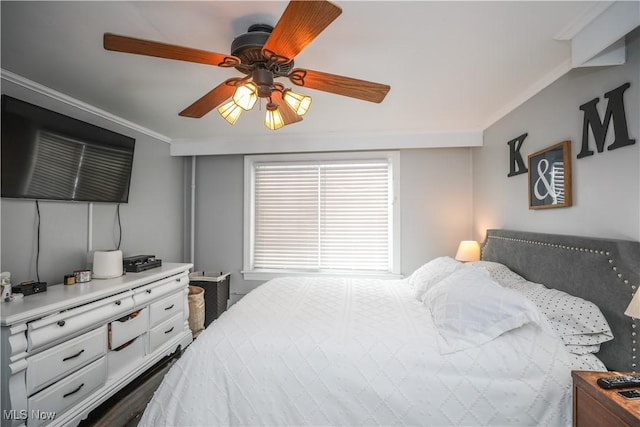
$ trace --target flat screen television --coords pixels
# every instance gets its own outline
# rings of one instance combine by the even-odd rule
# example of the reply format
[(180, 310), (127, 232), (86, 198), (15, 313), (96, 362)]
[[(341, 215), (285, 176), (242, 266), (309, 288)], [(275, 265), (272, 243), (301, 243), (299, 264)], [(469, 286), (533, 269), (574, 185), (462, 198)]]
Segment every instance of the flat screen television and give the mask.
[(3, 94), (1, 102), (1, 197), (14, 198), (96, 202), (124, 203), (128, 200), (135, 143), (134, 139), (8, 96)]

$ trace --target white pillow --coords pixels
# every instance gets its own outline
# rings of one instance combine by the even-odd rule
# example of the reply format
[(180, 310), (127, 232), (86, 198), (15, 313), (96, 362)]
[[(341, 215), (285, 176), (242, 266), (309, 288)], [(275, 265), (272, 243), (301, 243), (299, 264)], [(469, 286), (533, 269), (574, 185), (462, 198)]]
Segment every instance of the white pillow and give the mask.
[(600, 344), (588, 345), (576, 345), (566, 344), (565, 347), (570, 354), (579, 355), (594, 354), (600, 351)]
[(600, 359), (599, 359), (593, 354), (578, 355), (574, 354), (569, 354), (569, 359), (571, 363), (571, 369), (574, 370), (597, 371), (607, 371), (607, 369)]
[[(555, 289), (550, 289), (541, 284), (525, 281), (513, 285), (511, 288), (521, 293), (536, 305), (540, 311), (548, 320), (556, 335), (560, 337), (571, 353), (578, 354), (594, 353), (598, 351), (600, 344), (613, 339), (613, 334), (603, 314), (595, 304), (586, 300)], [(581, 349), (574, 346), (586, 346)]]
[(455, 269), (463, 264), (449, 257), (446, 256), (433, 259), (416, 270), (408, 279), (409, 284), (414, 288), (414, 293), (416, 298), (422, 302), (425, 292), (437, 283), (455, 271)]
[(606, 320), (597, 306), (591, 302), (558, 290), (548, 288), (541, 284), (528, 281), (509, 269), (504, 264), (486, 261), (477, 261), (469, 264), (488, 270), (492, 278), (500, 284), (523, 294), (538, 307), (539, 311), (547, 318), (551, 327), (557, 336), (561, 338), (570, 353), (580, 355), (599, 352), (601, 343), (613, 339), (613, 335)]
[(501, 286), (491, 279), (486, 270), (464, 265), (426, 292), (423, 304), (430, 310), (434, 323), (438, 330), (440, 353), (447, 354), (484, 344), (511, 330), (531, 322), (540, 323), (541, 319), (537, 308), (521, 294)]
[(506, 287), (510, 287), (514, 284), (525, 281), (523, 277), (514, 272), (503, 264), (490, 261), (474, 261), (467, 264), (480, 268), (486, 269), (489, 273), (492, 279), (501, 285)]

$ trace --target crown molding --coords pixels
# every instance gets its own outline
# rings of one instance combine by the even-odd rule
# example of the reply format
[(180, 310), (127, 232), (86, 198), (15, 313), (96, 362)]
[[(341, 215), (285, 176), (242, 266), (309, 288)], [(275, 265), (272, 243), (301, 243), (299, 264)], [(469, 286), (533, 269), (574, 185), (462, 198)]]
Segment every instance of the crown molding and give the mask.
[(0, 69), (0, 77), (1, 79), (57, 101), (61, 102), (88, 113), (106, 120), (112, 122), (166, 143), (171, 143), (172, 139), (162, 134), (156, 132), (91, 105), (35, 82), (5, 69)]
[(579, 15), (553, 37), (554, 40), (563, 41), (568, 41), (572, 39), (614, 3), (614, 1), (607, 0), (609, 1), (600, 1), (596, 2), (589, 8)]

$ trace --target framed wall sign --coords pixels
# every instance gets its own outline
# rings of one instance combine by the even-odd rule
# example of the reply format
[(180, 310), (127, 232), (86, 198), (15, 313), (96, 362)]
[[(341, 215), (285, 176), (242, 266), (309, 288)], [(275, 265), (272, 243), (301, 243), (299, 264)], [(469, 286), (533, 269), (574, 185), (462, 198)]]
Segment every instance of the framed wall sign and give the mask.
[(571, 157), (571, 141), (564, 141), (534, 153), (528, 156), (529, 198), (529, 209), (537, 209), (567, 207), (572, 205)]

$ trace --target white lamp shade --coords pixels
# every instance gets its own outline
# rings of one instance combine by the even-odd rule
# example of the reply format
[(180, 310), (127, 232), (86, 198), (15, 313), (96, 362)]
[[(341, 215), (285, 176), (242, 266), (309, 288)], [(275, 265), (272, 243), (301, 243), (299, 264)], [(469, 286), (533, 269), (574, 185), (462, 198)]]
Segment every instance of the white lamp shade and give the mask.
[(240, 106), (239, 106), (232, 100), (218, 108), (218, 111), (225, 120), (232, 125), (234, 125), (243, 110)]
[(235, 92), (233, 96), (233, 101), (244, 110), (251, 110), (254, 106), (258, 98), (257, 93), (257, 88), (254, 83), (250, 82), (246, 84), (238, 87)]
[(308, 110), (312, 101), (310, 97), (296, 93), (289, 89), (288, 89), (283, 92), (283, 98), (289, 107), (297, 114), (301, 116), (305, 114)]
[(636, 291), (629, 305), (625, 311), (624, 314), (630, 317), (636, 318), (640, 319), (640, 292)]
[(278, 129), (284, 126), (284, 121), (277, 104), (270, 103), (266, 106), (265, 125), (266, 127), (272, 130)]
[(456, 254), (455, 259), (463, 262), (478, 261), (480, 258), (480, 247), (477, 241), (461, 241)]

